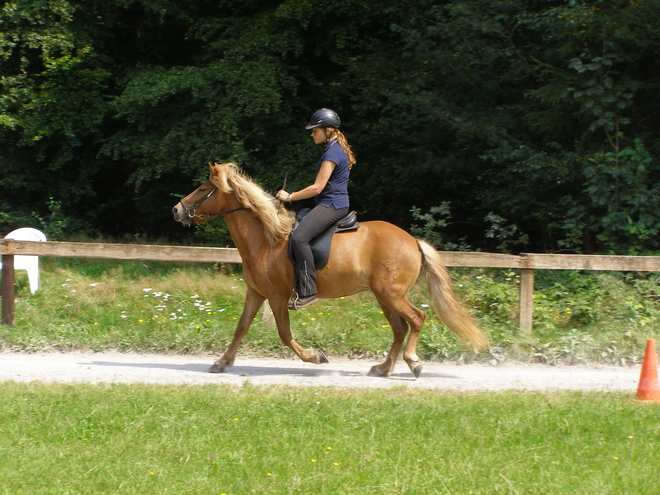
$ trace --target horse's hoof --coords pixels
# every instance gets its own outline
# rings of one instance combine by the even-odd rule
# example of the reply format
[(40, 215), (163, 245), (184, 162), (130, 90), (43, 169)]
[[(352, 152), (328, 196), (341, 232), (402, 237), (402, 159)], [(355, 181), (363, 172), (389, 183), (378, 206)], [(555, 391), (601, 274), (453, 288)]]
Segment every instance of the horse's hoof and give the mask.
[(413, 366), (411, 366), (411, 370), (416, 379), (417, 378), (418, 378), (422, 371), (423, 367), (423, 365), (419, 363), (418, 363)]
[(381, 377), (389, 377), (390, 373), (391, 372), (383, 372), (381, 368), (377, 365), (372, 367), (368, 373), (368, 376)]
[(210, 367), (209, 372), (212, 373), (221, 373), (225, 371), (227, 367), (226, 365), (217, 363), (215, 363)]
[(329, 361), (327, 357), (323, 351), (317, 351), (317, 356), (318, 364), (324, 364), (329, 363)]

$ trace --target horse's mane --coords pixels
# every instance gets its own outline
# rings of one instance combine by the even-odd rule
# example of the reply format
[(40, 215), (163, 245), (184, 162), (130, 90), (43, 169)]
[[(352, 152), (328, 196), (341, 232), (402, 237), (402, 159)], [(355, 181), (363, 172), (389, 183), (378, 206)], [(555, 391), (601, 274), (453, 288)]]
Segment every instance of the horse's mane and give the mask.
[(220, 164), (216, 163), (212, 166), (219, 173), (216, 175), (212, 174), (211, 181), (223, 193), (234, 192), (238, 200), (242, 206), (252, 211), (263, 224), (266, 237), (271, 245), (287, 237), (292, 230), (293, 220), (293, 213), (282, 207), (276, 202), (274, 197), (267, 193), (256, 184), (234, 163), (226, 163)]

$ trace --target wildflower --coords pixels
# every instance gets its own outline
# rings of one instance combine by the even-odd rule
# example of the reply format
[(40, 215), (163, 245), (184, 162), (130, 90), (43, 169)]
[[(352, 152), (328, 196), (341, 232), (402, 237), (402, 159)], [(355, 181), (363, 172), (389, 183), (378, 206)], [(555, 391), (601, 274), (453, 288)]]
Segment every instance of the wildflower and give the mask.
[(233, 421), (238, 422), (236, 421), (240, 421), (239, 418), (234, 418)]
[(331, 449), (332, 451), (332, 447), (328, 446), (327, 448), (326, 446), (326, 450), (330, 451)]
[(313, 463), (316, 463), (318, 461), (315, 459), (311, 459), (312, 464)]
[(334, 461), (333, 466), (339, 466), (339, 463), (335, 462)]
[(429, 305), (427, 304), (421, 304), (420, 306), (423, 308), (429, 308)]
[(92, 283), (91, 285), (90, 283), (90, 287), (95, 287), (98, 285), (96, 283)]
[(267, 476), (270, 477), (272, 476), (272, 473), (267, 473)]
[(100, 324), (98, 322), (94, 322), (93, 325), (97, 326)]
[(143, 290), (142, 288), (143, 292), (148, 292), (152, 291), (152, 288), (143, 288)]

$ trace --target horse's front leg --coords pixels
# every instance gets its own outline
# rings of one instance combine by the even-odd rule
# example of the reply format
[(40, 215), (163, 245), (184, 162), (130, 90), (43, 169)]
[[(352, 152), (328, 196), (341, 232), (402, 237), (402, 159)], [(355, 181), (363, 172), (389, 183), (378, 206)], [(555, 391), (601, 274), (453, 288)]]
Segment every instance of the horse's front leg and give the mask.
[(291, 334), (289, 311), (287, 307), (287, 299), (270, 299), (269, 301), (277, 326), (279, 336), (283, 343), (289, 347), (303, 362), (309, 362), (315, 364), (321, 364), (329, 362), (326, 355), (321, 351), (317, 351), (313, 349), (304, 349), (296, 343)]
[(210, 373), (220, 373), (225, 371), (228, 367), (233, 365), (235, 359), (236, 353), (241, 341), (248, 331), (249, 327), (265, 299), (265, 298), (248, 286), (244, 308), (231, 343), (225, 351), (221, 358), (216, 361), (210, 369)]

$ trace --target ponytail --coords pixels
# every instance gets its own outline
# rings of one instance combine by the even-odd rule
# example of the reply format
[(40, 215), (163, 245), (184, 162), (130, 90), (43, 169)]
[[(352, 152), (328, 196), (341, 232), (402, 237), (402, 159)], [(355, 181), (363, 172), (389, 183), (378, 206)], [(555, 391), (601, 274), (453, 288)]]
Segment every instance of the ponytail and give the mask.
[(331, 128), (331, 133), (328, 139), (337, 139), (338, 144), (342, 147), (346, 154), (348, 159), (348, 165), (349, 171), (355, 165), (356, 159), (354, 154), (344, 134), (340, 130), (335, 128)]

